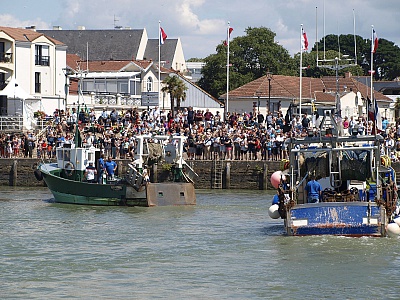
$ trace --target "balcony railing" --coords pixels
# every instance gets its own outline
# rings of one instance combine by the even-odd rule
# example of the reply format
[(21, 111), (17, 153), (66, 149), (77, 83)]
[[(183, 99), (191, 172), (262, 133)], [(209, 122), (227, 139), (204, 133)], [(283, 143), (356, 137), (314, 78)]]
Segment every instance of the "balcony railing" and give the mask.
[(11, 53), (0, 52), (0, 63), (12, 63), (13, 54)]
[(21, 131), (22, 133), (23, 127), (23, 117), (19, 116), (0, 116), (0, 131)]
[(35, 65), (48, 66), (49, 66), (49, 56), (45, 56), (35, 55)]

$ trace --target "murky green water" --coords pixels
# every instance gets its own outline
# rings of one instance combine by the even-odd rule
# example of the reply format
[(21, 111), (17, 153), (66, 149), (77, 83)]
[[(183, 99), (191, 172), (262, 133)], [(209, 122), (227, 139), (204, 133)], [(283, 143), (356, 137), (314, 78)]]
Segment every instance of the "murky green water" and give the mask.
[(142, 299), (399, 299), (400, 240), (385, 238), (301, 237), (283, 237), (282, 220), (270, 220), (267, 211), (273, 194), (260, 191), (198, 191), (196, 207), (166, 207), (144, 208), (74, 206), (50, 203), (46, 200), (53, 198), (47, 189), (20, 189), (0, 188), (0, 277), (0, 299)]

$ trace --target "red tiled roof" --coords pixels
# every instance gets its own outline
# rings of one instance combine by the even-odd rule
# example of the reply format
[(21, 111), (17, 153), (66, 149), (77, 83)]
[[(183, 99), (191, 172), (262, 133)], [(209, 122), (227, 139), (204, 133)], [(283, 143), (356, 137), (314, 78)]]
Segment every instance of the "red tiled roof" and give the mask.
[(12, 38), (17, 41), (27, 41), (32, 42), (36, 39), (42, 36), (44, 36), (56, 45), (63, 45), (65, 44), (51, 37), (47, 36), (42, 33), (37, 32), (32, 29), (24, 29), (20, 28), (4, 27), (0, 26), (0, 30), (8, 35)]
[[(309, 77), (302, 77), (302, 99), (316, 99), (319, 101), (325, 101), (329, 102), (335, 99), (334, 95), (337, 89), (336, 84), (336, 78), (334, 77), (313, 78)], [(294, 99), (299, 98), (300, 88), (300, 78), (295, 76), (273, 75), (270, 82), (270, 94), (271, 98), (281, 98)], [(229, 98), (252, 98), (257, 96), (264, 97), (268, 97), (269, 93), (269, 84), (267, 76), (266, 75), (229, 92)], [(350, 77), (339, 77), (339, 93), (342, 94), (349, 91), (360, 92), (363, 98), (371, 97), (370, 96), (369, 88), (365, 85)], [(379, 92), (375, 91), (375, 96), (377, 100), (388, 101), (392, 100)], [(227, 94), (222, 94), (220, 98), (225, 99)]]

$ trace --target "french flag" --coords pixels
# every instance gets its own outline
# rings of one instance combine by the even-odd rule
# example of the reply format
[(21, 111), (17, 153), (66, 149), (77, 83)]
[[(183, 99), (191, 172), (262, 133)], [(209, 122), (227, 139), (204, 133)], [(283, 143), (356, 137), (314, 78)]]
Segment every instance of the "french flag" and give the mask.
[(301, 43), (302, 49), (304, 51), (308, 50), (308, 41), (306, 33), (302, 27)]
[(160, 44), (164, 44), (165, 40), (167, 39), (167, 35), (163, 29), (164, 28), (160, 27), (160, 34), (159, 41), (160, 39)]
[(376, 51), (378, 47), (378, 38), (375, 30), (373, 28), (373, 33), (372, 38), (373, 36), (372, 47), (372, 53), (376, 53)]
[(228, 45), (228, 41), (230, 40), (231, 31), (232, 33), (233, 29), (234, 28), (230, 27), (227, 29), (227, 39), (222, 43), (226, 46)]

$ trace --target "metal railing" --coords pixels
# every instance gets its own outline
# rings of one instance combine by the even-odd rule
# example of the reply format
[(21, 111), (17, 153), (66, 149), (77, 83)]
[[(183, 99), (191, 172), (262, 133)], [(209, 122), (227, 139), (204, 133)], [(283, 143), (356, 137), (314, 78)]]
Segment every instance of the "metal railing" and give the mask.
[(0, 62), (3, 63), (11, 63), (12, 61), (13, 54), (11, 53), (0, 52)]
[(35, 65), (48, 66), (50, 65), (49, 60), (49, 56), (47, 56), (35, 55)]
[(22, 133), (23, 127), (23, 117), (21, 116), (0, 116), (0, 131), (21, 131)]

